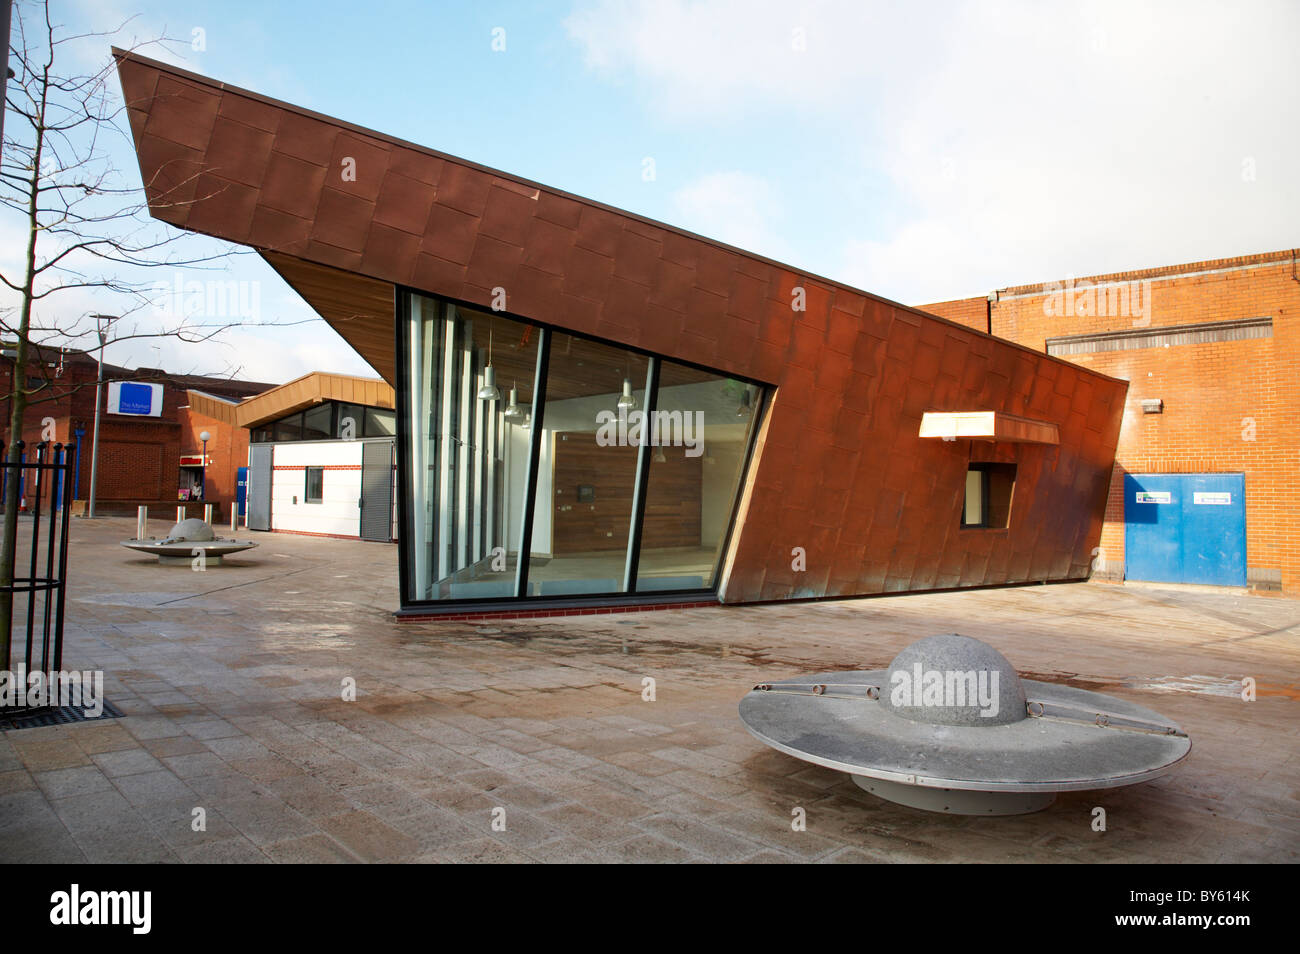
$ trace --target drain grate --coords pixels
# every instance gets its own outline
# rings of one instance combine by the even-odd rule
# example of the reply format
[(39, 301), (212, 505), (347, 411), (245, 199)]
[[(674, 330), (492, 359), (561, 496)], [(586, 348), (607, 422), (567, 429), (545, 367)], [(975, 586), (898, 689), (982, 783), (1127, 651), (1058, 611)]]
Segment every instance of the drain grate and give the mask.
[(36, 711), (0, 717), (0, 729), (4, 731), (58, 725), (123, 717), (124, 713), (109, 701), (103, 700), (102, 711), (97, 715), (89, 715), (85, 709), (77, 706), (69, 706), (53, 707)]

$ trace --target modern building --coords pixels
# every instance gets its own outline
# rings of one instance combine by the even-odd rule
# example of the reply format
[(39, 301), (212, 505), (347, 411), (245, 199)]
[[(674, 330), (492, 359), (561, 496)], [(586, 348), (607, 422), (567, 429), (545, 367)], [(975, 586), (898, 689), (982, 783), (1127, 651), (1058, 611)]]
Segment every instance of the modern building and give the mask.
[(214, 423), (211, 434), (241, 434), (246, 451), (245, 524), (250, 530), (269, 530), (389, 542), (395, 538), (394, 444), (396, 429), (393, 388), (380, 380), (314, 372), (240, 402), (191, 391), (191, 411)]
[[(101, 514), (134, 514), (138, 505), (146, 505), (155, 513), (174, 513), (179, 502), (212, 503), (223, 516), (236, 497), (232, 463), (246, 458), (246, 446), (214, 438), (205, 448), (199, 436), (212, 423), (193, 417), (188, 406), (192, 388), (228, 401), (264, 391), (271, 385), (213, 376), (182, 374), (147, 368), (130, 369), (105, 363), (100, 422), (96, 509)], [(27, 367), (25, 387), (29, 396), (21, 436), (30, 459), (37, 444), (52, 430), (54, 442), (70, 445), (76, 512), (83, 510), (89, 494), (98, 361), (94, 352), (36, 348)], [(6, 443), (10, 442), (8, 394), (12, 393), (13, 359), (7, 355), (0, 358), (0, 434)], [(26, 506), (34, 506), (33, 487), (22, 487)], [(47, 502), (51, 487), (41, 488)]]
[(403, 614), (609, 610), (617, 605), (792, 599), (1085, 578), (1098, 546), (1127, 384), (1075, 363), (653, 221), (117, 50), (119, 72), (151, 213), (161, 221), (252, 247), (396, 389), (398, 530)]
[(1098, 578), (1212, 584), (1300, 593), (1300, 326), (1300, 273), (1297, 249), (997, 289), (988, 296), (922, 306), (926, 310), (1130, 383), (1103, 530), (1093, 564)]

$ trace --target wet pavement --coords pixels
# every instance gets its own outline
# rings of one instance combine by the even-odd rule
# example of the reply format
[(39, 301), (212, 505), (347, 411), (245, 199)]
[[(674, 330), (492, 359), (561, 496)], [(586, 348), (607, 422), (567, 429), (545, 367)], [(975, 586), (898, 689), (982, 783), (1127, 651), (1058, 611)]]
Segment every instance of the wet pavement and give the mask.
[[(107, 696), (124, 718), (4, 732), (0, 742), (0, 860), (12, 862), (580, 861), (1300, 862), (1300, 601), (1207, 589), (1071, 584), (829, 602), (463, 623), (396, 623), (396, 549), (392, 546), (274, 534), (244, 534), (261, 545), (202, 572), (164, 565), (116, 545), (134, 534), (134, 519), (108, 518), (74, 525), (64, 668), (104, 669)], [(747, 735), (737, 716), (737, 702), (755, 683), (803, 673), (884, 667), (898, 650), (920, 636), (956, 631), (994, 644), (1028, 678), (1106, 692), (1158, 711), (1181, 724), (1194, 741), (1190, 757), (1165, 778), (1125, 789), (1063, 794), (1043, 813), (1006, 818), (940, 816), (878, 801), (843, 776), (772, 751)], [(1243, 677), (1255, 680), (1257, 700), (1240, 699)], [(1105, 831), (1094, 830), (1097, 807), (1105, 809)]]

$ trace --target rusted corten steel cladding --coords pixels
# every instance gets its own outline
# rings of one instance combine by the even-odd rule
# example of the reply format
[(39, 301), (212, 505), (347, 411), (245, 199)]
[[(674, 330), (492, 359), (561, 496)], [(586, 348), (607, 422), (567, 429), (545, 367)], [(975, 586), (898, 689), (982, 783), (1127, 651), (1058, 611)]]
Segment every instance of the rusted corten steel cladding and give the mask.
[[(488, 308), (497, 287), (507, 290), (507, 313), (766, 383), (774, 389), (743, 493), (720, 590), (724, 602), (853, 595), (1086, 577), (1100, 533), (1127, 384), (974, 330), (692, 234), (121, 51), (115, 53), (151, 214), (176, 226), (254, 247), (391, 383), (395, 384), (393, 284)], [(998, 411), (1058, 425), (1059, 445), (919, 438), (924, 411)], [(970, 460), (1014, 461), (1017, 474), (1009, 525), (1005, 530), (960, 528), (967, 465)], [(806, 289), (806, 311), (792, 309), (795, 287)], [(806, 553), (806, 570), (793, 569), (796, 547)]]

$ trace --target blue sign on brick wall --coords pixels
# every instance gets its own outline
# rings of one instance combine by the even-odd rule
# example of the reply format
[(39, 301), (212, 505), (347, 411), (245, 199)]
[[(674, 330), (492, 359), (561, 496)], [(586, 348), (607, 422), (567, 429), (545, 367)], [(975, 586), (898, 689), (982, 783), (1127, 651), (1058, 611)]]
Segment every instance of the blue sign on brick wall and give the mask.
[(109, 414), (157, 417), (161, 415), (163, 402), (163, 388), (162, 384), (124, 381), (122, 382), (109, 382), (106, 409)]
[(119, 401), (118, 413), (129, 414), (149, 415), (152, 409), (153, 395), (153, 390), (149, 385), (125, 382), (121, 386)]

